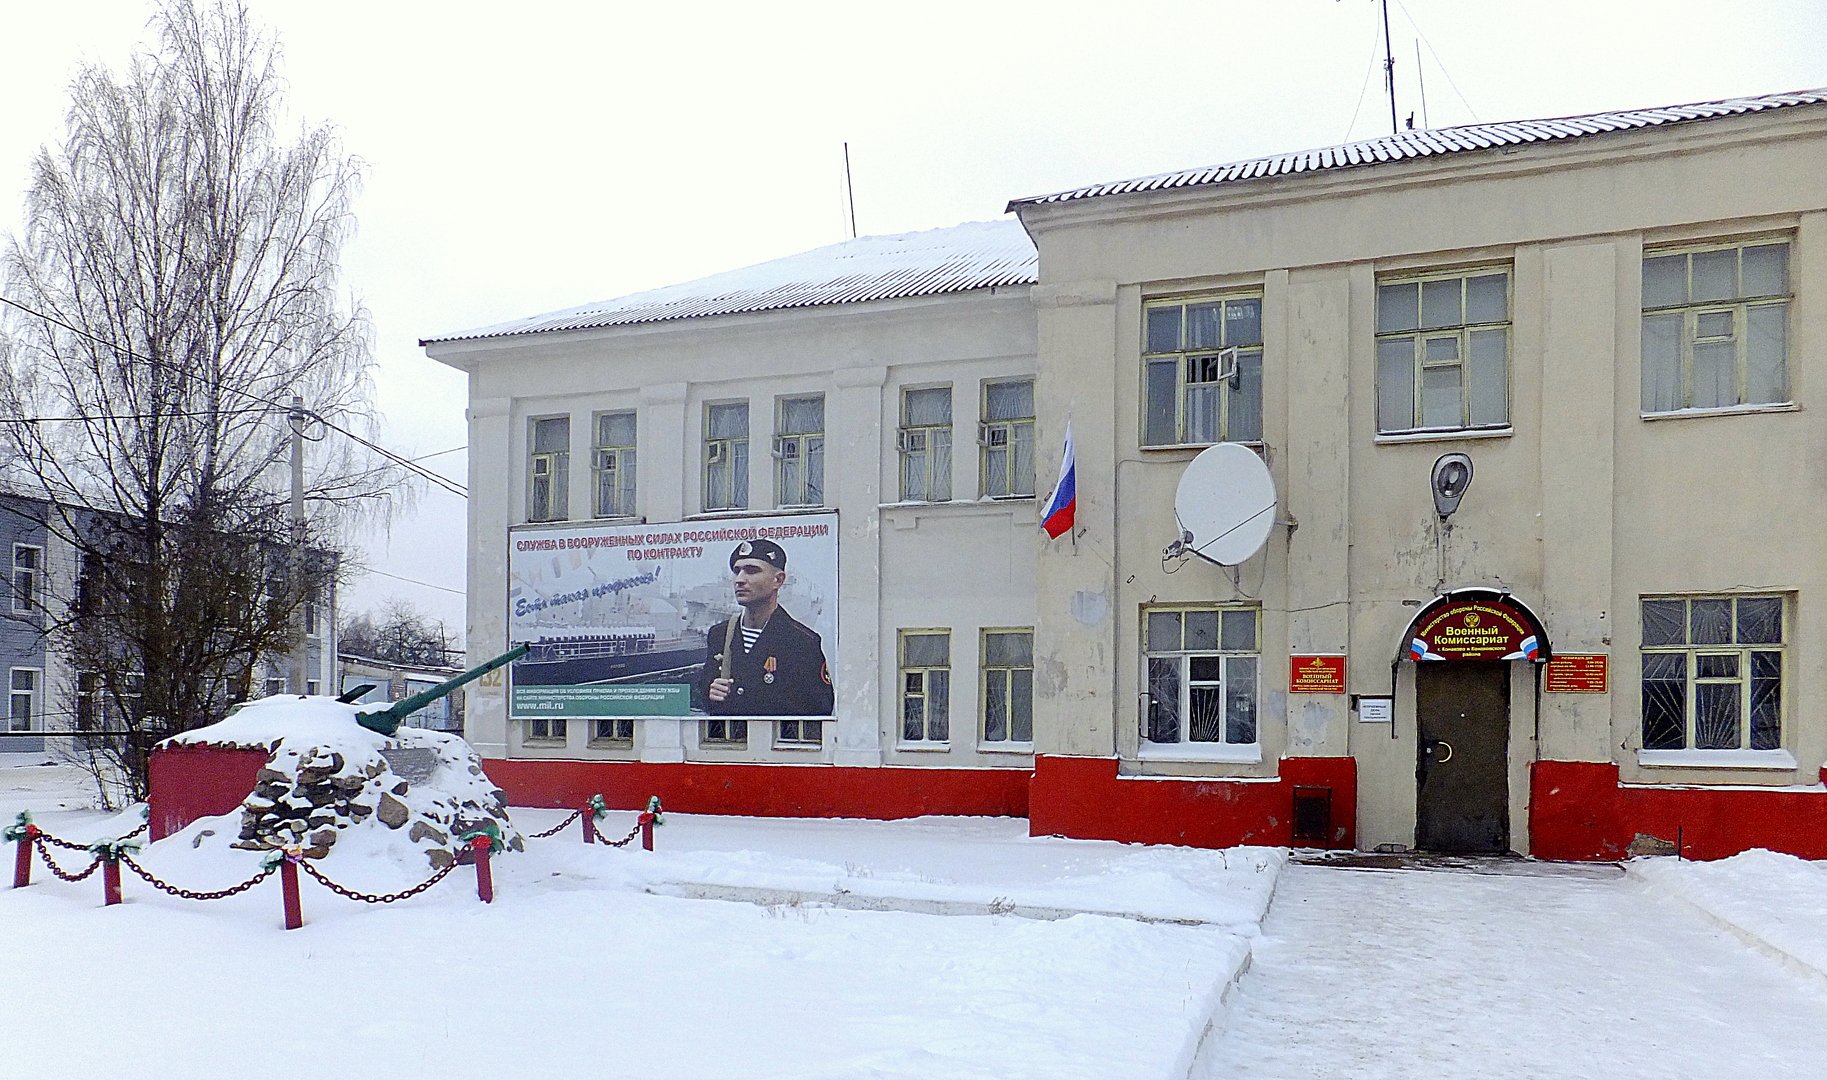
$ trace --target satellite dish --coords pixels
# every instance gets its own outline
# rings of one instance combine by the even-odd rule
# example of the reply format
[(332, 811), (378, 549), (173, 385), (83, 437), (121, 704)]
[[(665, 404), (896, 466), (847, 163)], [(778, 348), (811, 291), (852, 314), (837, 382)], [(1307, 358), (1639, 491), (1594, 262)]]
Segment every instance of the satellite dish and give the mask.
[(1179, 482), (1175, 500), (1175, 514), (1182, 530), (1183, 550), (1221, 565), (1239, 565), (1263, 548), (1276, 518), (1276, 497), (1273, 482), (1264, 461), (1249, 447), (1233, 443), (1219, 443), (1204, 450), (1188, 463)]

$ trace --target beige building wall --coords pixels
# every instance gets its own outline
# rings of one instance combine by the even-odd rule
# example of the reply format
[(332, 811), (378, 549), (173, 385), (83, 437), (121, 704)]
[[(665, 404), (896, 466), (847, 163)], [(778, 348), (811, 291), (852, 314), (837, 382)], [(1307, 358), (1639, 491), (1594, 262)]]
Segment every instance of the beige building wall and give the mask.
[[(1413, 663), (1395, 663), (1409, 620), (1442, 589), (1477, 586), (1508, 590), (1541, 617), (1558, 652), (1610, 654), (1609, 695), (1541, 694), (1531, 664), (1512, 665), (1509, 757), (1512, 843), (1527, 851), (1528, 763), (1538, 758), (1618, 763), (1627, 782), (1782, 785), (1814, 782), (1827, 751), (1827, 638), (1817, 633), (1827, 605), (1827, 483), (1827, 210), (1827, 120), (1820, 109), (1798, 109), (1544, 144), (1235, 183), (1018, 207), (1041, 255), (1042, 281), (1033, 291), (1038, 328), (1042, 445), (1058, 445), (1060, 420), (1070, 415), (1077, 440), (1080, 537), (1046, 545), (1037, 568), (1039, 752), (1120, 757), (1125, 773), (1246, 777), (1275, 775), (1279, 757), (1353, 755), (1359, 763), (1359, 846), (1413, 842), (1416, 770)], [(1160, 552), (1176, 536), (1173, 489), (1196, 448), (1142, 447), (1141, 312), (1146, 299), (1223, 293), (1238, 288), (1263, 294), (1265, 459), (1282, 499), (1265, 550), (1231, 572), (1192, 559), (1168, 574)], [(1783, 744), (1791, 765), (1753, 769), (1639, 765), (1639, 599), (1648, 594), (1761, 592), (1789, 596)], [(1645, 418), (1639, 390), (1641, 264), (1645, 245), (1770, 235), (1790, 240), (1789, 404)], [(1510, 428), (1498, 432), (1378, 436), (1376, 417), (1375, 301), (1379, 274), (1489, 265), (1511, 273)], [(1141, 614), (1150, 604), (1238, 601), (1262, 605), (1260, 761), (1231, 749), (1203, 760), (1151, 761), (1139, 748)], [(1346, 652), (1351, 694), (1396, 696), (1396, 726), (1355, 723), (1347, 696), (1287, 694), (1289, 655)], [(1436, 458), (1452, 450), (1470, 454), (1477, 472), (1469, 495), (1444, 529), (1434, 514), (1427, 477)]]
[[(980, 499), (977, 431), (983, 382), (1034, 374), (1034, 320), (1026, 288), (1001, 288), (958, 295), (686, 320), (638, 326), (431, 344), (431, 356), (470, 373), (470, 536), (468, 641), (475, 657), (505, 650), (507, 530), (526, 521), (528, 439), (534, 417), (570, 417), (569, 521), (590, 520), (593, 415), (630, 408), (638, 415), (637, 506), (651, 523), (733, 515), (731, 511), (702, 512), (704, 415), (709, 402), (749, 402), (750, 513), (778, 514), (771, 446), (778, 397), (824, 394), (826, 503), (839, 512), (839, 615), (833, 670), (837, 714), (818, 749), (777, 748), (752, 729), (747, 750), (701, 748), (695, 719), (639, 720), (633, 747), (592, 744), (590, 722), (568, 723), (564, 745), (525, 742), (524, 724), (506, 718), (506, 684), (499, 672), (473, 685), (467, 705), (468, 737), (485, 756), (611, 760), (914, 764), (956, 767), (1032, 767), (1031, 746), (981, 748), (977, 736), (979, 636), (983, 629), (1035, 626), (1035, 499)], [(951, 739), (943, 746), (901, 746), (895, 645), (901, 628), (948, 628), (951, 633)], [(896, 435), (904, 387), (951, 386), (953, 415), (952, 501), (902, 504)]]

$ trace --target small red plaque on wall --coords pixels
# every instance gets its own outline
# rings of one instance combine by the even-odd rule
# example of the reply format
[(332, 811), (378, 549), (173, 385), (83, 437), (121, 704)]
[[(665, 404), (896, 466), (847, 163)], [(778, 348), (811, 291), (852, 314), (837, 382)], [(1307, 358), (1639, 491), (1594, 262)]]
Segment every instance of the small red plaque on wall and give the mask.
[(1604, 694), (1608, 692), (1608, 654), (1556, 654), (1547, 662), (1544, 689), (1549, 692)]
[(1342, 694), (1346, 693), (1346, 657), (1342, 655), (1296, 655), (1291, 657), (1289, 688), (1290, 693), (1311, 693)]

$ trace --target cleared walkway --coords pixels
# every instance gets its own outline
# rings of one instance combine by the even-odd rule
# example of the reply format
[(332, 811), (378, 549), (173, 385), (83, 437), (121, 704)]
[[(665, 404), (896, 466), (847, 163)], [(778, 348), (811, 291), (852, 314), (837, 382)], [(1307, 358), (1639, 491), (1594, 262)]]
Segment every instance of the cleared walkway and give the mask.
[(1529, 875), (1351, 869), (1288, 865), (1222, 1033), (1207, 1043), (1195, 1077), (1508, 1078), (1817, 1078), (1827, 1074), (1827, 995), (1676, 902), (1655, 895), (1633, 880), (1543, 868)]

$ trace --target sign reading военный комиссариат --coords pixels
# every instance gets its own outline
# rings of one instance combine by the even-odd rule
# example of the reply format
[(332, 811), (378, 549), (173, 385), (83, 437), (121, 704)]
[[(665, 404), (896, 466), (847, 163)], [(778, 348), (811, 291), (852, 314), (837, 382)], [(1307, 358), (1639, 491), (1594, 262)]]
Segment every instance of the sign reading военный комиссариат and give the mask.
[[(703, 666), (736, 633), (730, 618), (740, 614), (731, 566), (746, 543), (760, 555), (778, 549), (786, 569), (771, 618), (788, 615), (760, 645), (763, 649), (793, 622), (805, 629), (794, 641), (833, 657), (837, 630), (837, 514), (823, 513), (697, 520), (663, 524), (532, 526), (509, 530), (507, 617), (509, 646), (527, 644), (530, 652), (511, 667), (509, 715), (517, 719), (556, 719), (684, 716), (705, 711)], [(788, 678), (791, 673), (781, 664), (762, 661), (760, 679)], [(828, 667), (815, 674), (829, 680)]]

